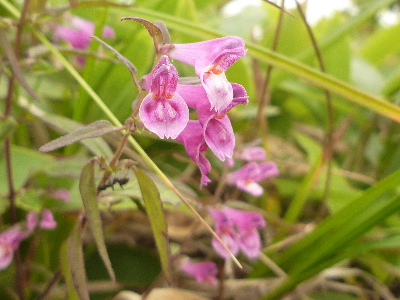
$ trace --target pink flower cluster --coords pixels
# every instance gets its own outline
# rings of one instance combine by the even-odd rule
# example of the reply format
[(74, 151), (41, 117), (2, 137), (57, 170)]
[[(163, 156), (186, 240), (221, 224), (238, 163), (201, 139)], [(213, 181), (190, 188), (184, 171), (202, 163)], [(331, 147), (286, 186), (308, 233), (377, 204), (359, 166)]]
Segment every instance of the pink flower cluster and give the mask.
[(234, 184), (240, 189), (251, 194), (252, 195), (257, 197), (263, 195), (263, 188), (258, 182), (270, 177), (278, 175), (279, 171), (276, 164), (274, 162), (266, 161), (266, 157), (265, 150), (260, 147), (250, 147), (243, 150), (238, 156), (239, 159), (244, 160), (249, 162), (237, 170), (232, 172), (227, 175), (227, 183)]
[[(239, 210), (225, 206), (220, 210), (210, 208), (209, 212), (215, 223), (215, 230), (216, 232), (227, 247), (234, 255), (238, 254), (240, 250), (250, 259), (254, 259), (257, 258), (261, 249), (261, 238), (257, 228), (264, 227), (266, 223), (263, 217), (259, 213)], [(212, 245), (214, 249), (221, 257), (226, 259), (230, 257), (227, 251), (225, 250), (217, 239), (213, 238), (212, 241)]]
[[(198, 165), (202, 175), (200, 187), (205, 185), (211, 180), (206, 176), (211, 171), (211, 166), (204, 153), (208, 148), (222, 161), (232, 157), (235, 144), (235, 139), (231, 123), (227, 115), (228, 111), (238, 104), (247, 104), (248, 98), (245, 90), (241, 85), (228, 82), (224, 72), (235, 62), (246, 53), (244, 42), (240, 37), (231, 36), (202, 42), (189, 44), (169, 44), (162, 46), (159, 53), (163, 55), (152, 71), (141, 80), (142, 87), (150, 93), (142, 101), (139, 111), (139, 116), (146, 128), (155, 133), (161, 138), (170, 138), (175, 139), (184, 145), (189, 156)], [(171, 62), (170, 58), (178, 60), (193, 66), (201, 84), (197, 85), (186, 85), (178, 83), (178, 72)], [(189, 120), (189, 107), (197, 112), (197, 120)]]
[(21, 242), (29, 236), (37, 226), (44, 229), (54, 229), (57, 224), (54, 219), (51, 211), (47, 209), (42, 211), (40, 222), (36, 213), (32, 211), (27, 214), (25, 227), (20, 224), (17, 224), (0, 233), (0, 271), (8, 267), (13, 259), (14, 253), (18, 248)]
[[(258, 257), (261, 250), (261, 238), (257, 228), (263, 227), (267, 224), (260, 213), (238, 210), (223, 205), (222, 209), (209, 208), (209, 212), (215, 223), (215, 231), (227, 247), (234, 255), (238, 254), (240, 250), (250, 259), (254, 259)], [(193, 262), (188, 258), (184, 258), (181, 262), (179, 267), (181, 271), (190, 276), (194, 277), (196, 281), (215, 285), (217, 280), (216, 277), (218, 270), (216, 264), (210, 261), (200, 262)], [(230, 257), (229, 253), (225, 250), (217, 239), (213, 238), (212, 243), (213, 248), (222, 258), (227, 259)]]

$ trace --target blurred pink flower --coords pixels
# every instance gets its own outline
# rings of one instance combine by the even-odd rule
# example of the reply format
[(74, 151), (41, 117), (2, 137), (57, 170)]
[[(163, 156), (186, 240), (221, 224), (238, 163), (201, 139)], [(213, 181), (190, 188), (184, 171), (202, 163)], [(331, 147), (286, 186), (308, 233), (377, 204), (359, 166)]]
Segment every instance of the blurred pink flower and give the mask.
[[(91, 37), (94, 33), (95, 29), (95, 25), (91, 22), (82, 18), (75, 16), (70, 16), (66, 18), (68, 25), (64, 25), (58, 24), (55, 28), (53, 35), (53, 39), (56, 43), (61, 39), (68, 42), (73, 48), (83, 50), (87, 49), (91, 41)], [(102, 37), (107, 38), (115, 38), (115, 33), (113, 29), (108, 26), (104, 26), (102, 33)], [(83, 65), (85, 61), (83, 57), (78, 57), (78, 62)]]
[(201, 82), (206, 92), (211, 108), (218, 112), (220, 112), (227, 108), (232, 101), (233, 97), (233, 91), (232, 86), (228, 81), (224, 72), (235, 62), (241, 57), (245, 55), (247, 51), (244, 42), (241, 38), (233, 36), (220, 38), (196, 43), (164, 45), (161, 50), (162, 53), (166, 54), (172, 58), (186, 63), (195, 67), (195, 71)]
[[(215, 223), (215, 231), (231, 252), (236, 256), (240, 249), (248, 258), (252, 259), (257, 258), (261, 249), (261, 238), (256, 228), (263, 227), (267, 224), (264, 219), (259, 213), (239, 210), (224, 206), (222, 210), (218, 210), (210, 208), (209, 212)], [(227, 252), (215, 238), (213, 238), (212, 243), (214, 250), (222, 257), (226, 259), (230, 257)]]
[[(218, 210), (209, 208), (209, 212), (215, 223), (215, 231), (220, 238), (224, 243), (227, 248), (231, 251), (233, 255), (237, 255), (239, 251), (239, 234), (235, 231), (233, 219), (227, 214), (225, 210)], [(212, 245), (214, 249), (221, 257), (226, 259), (230, 257), (229, 253), (227, 252), (217, 239), (213, 237), (212, 240)]]
[(239, 159), (247, 161), (265, 161), (266, 159), (266, 153), (263, 147), (247, 147), (247, 148), (243, 149), (238, 156)]
[(36, 227), (38, 223), (38, 217), (36, 213), (37, 212), (31, 211), (27, 214), (26, 219), (26, 224), (28, 231), (28, 232), (32, 232)]
[(140, 106), (139, 115), (146, 128), (155, 133), (161, 138), (176, 138), (185, 128), (189, 120), (189, 110), (187, 105), (180, 95), (176, 91), (178, 78), (178, 74), (175, 68), (170, 62), (168, 56), (163, 56), (151, 73), (145, 76), (145, 84), (149, 89), (149, 93), (143, 100)]
[(21, 241), (25, 239), (28, 235), (27, 233), (21, 230), (19, 225), (15, 225), (0, 234), (0, 271), (8, 267), (12, 261), (14, 252), (18, 247)]
[(233, 221), (236, 226), (237, 232), (238, 230), (240, 248), (247, 257), (251, 259), (257, 258), (261, 249), (261, 238), (257, 230), (260, 227), (264, 227), (266, 223), (263, 217), (258, 213), (239, 210), (228, 207), (224, 207), (224, 211)]
[[(38, 216), (34, 211), (30, 211), (26, 217), (26, 225), (23, 227), (27, 229), (22, 230), (20, 224), (17, 224), (9, 228), (0, 234), (0, 271), (8, 267), (12, 261), (15, 250), (19, 247), (20, 243), (25, 239), (31, 234), (38, 224)], [(50, 210), (46, 209), (42, 211), (41, 220), (39, 224), (40, 228), (50, 229), (54, 229), (57, 225)]]
[(39, 226), (44, 229), (54, 229), (57, 225), (56, 221), (55, 221), (52, 213), (49, 209), (45, 209), (42, 211), (41, 220)]
[(69, 190), (61, 188), (62, 189), (57, 189), (52, 192), (51, 195), (53, 197), (59, 200), (62, 200), (69, 203), (71, 195)]
[(227, 183), (234, 184), (240, 189), (249, 193), (257, 197), (262, 195), (264, 190), (258, 183), (259, 182), (269, 177), (275, 176), (279, 174), (279, 170), (274, 162), (264, 162), (259, 164), (255, 162), (250, 162), (239, 169), (227, 175)]
[(217, 281), (216, 276), (218, 272), (217, 267), (215, 263), (210, 261), (204, 262), (192, 262), (189, 258), (185, 257), (187, 258), (183, 259), (180, 265), (180, 270), (189, 275), (195, 278), (197, 282), (204, 282), (213, 285), (215, 285)]

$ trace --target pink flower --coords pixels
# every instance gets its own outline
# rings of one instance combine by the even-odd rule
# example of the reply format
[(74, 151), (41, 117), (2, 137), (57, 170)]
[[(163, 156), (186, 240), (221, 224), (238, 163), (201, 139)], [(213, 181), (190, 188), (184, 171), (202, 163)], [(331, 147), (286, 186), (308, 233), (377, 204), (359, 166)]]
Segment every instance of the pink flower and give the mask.
[(251, 194), (254, 196), (261, 196), (263, 192), (263, 188), (257, 183), (269, 177), (279, 175), (279, 170), (274, 162), (264, 162), (259, 164), (254, 162), (250, 162), (239, 169), (227, 175), (227, 183), (235, 184), (238, 188)]
[(38, 218), (37, 214), (33, 211), (31, 211), (27, 214), (26, 219), (26, 224), (28, 231), (28, 232), (32, 232), (36, 227), (38, 223)]
[(239, 159), (249, 161), (265, 161), (266, 159), (266, 155), (265, 150), (261, 147), (249, 147), (242, 150), (238, 157)]
[(266, 223), (263, 217), (259, 213), (243, 211), (225, 207), (224, 210), (227, 215), (231, 218), (236, 226), (239, 236), (239, 240), (240, 248), (248, 258), (252, 259), (257, 258), (261, 249), (261, 239), (259, 234), (257, 230), (258, 227), (264, 227)]
[[(62, 39), (70, 43), (73, 48), (80, 49), (86, 49), (89, 45), (91, 40), (90, 38), (94, 33), (95, 27), (93, 23), (89, 21), (76, 16), (71, 16), (66, 19), (69, 21), (69, 26), (61, 25), (57, 25), (53, 37), (55, 41)], [(105, 38), (114, 38), (115, 36), (114, 30), (111, 27), (107, 26), (103, 28), (102, 35)]]
[(211, 164), (206, 158), (204, 153), (208, 148), (206, 144), (204, 139), (202, 127), (198, 121), (188, 121), (187, 125), (183, 131), (179, 135), (176, 139), (178, 141), (184, 145), (187, 153), (192, 160), (198, 165), (201, 172), (201, 179), (200, 188), (201, 188), (211, 181), (206, 175), (211, 171)]
[(7, 268), (10, 264), (13, 258), (13, 254), (18, 247), (21, 241), (26, 238), (28, 234), (20, 229), (20, 225), (15, 225), (0, 234), (0, 270)]
[[(91, 39), (90, 37), (94, 34), (95, 28), (94, 24), (89, 21), (76, 16), (71, 16), (66, 18), (69, 23), (68, 26), (58, 24), (54, 31), (53, 38), (57, 43), (61, 39), (66, 41), (71, 44), (72, 48), (84, 50), (87, 49), (90, 43)], [(111, 27), (107, 26), (103, 28), (102, 37), (107, 38), (115, 38), (115, 32)], [(78, 61), (80, 64), (84, 64), (84, 58), (79, 56)]]
[(200, 124), (202, 125), (204, 138), (208, 146), (221, 161), (225, 161), (225, 157), (232, 158), (235, 142), (234, 133), (229, 118), (225, 115), (230, 109), (239, 104), (247, 104), (248, 100), (246, 92), (242, 86), (238, 84), (230, 84), (234, 92), (232, 101), (225, 110), (218, 113), (212, 109), (210, 104), (207, 99), (207, 95), (203, 87), (199, 85), (182, 85), (178, 84), (177, 90), (182, 97), (190, 107), (194, 108), (197, 112)]
[(163, 56), (151, 73), (145, 76), (145, 88), (149, 88), (150, 92), (142, 101), (139, 111), (139, 115), (146, 128), (155, 133), (161, 138), (167, 137), (176, 138), (182, 132), (189, 120), (189, 110), (186, 103), (179, 94), (175, 92), (178, 79), (178, 74), (175, 68), (170, 62), (167, 56)]
[(220, 112), (227, 108), (233, 99), (233, 92), (232, 85), (228, 82), (224, 72), (235, 62), (241, 57), (245, 55), (247, 51), (244, 42), (240, 37), (230, 36), (196, 43), (165, 45), (161, 50), (162, 53), (166, 54), (172, 58), (194, 66), (196, 73), (200, 80), (205, 90), (212, 109), (218, 112)]
[[(209, 209), (210, 214), (215, 222), (215, 230), (216, 232), (235, 256), (241, 249), (248, 258), (252, 259), (257, 258), (261, 249), (261, 238), (256, 228), (263, 227), (266, 225), (264, 218), (260, 214), (253, 212), (249, 212), (235, 209), (224, 206), (222, 210)], [(215, 251), (222, 257), (226, 259), (229, 255), (216, 239), (213, 239), (212, 244)]]
[[(233, 255), (237, 255), (239, 251), (239, 237), (238, 233), (234, 230), (234, 226), (233, 219), (223, 210), (218, 210), (210, 208), (209, 212), (215, 223), (215, 231), (220, 238), (224, 243), (227, 248), (231, 251)], [(229, 253), (227, 252), (217, 239), (213, 237), (212, 240), (212, 245), (214, 249), (221, 257), (226, 259), (230, 257)]]
[(56, 189), (58, 190), (54, 190), (51, 194), (51, 196), (57, 199), (67, 202), (69, 202), (71, 197), (70, 191), (67, 189)]
[(215, 263), (210, 261), (204, 262), (193, 262), (188, 259), (190, 258), (186, 258), (182, 260), (180, 266), (180, 270), (189, 275), (195, 278), (197, 282), (204, 282), (213, 285), (215, 285), (217, 281), (216, 276), (218, 272), (217, 267)]
[(39, 226), (44, 229), (54, 229), (57, 225), (56, 221), (54, 219), (53, 215), (51, 211), (47, 209), (45, 209), (42, 211), (41, 220)]

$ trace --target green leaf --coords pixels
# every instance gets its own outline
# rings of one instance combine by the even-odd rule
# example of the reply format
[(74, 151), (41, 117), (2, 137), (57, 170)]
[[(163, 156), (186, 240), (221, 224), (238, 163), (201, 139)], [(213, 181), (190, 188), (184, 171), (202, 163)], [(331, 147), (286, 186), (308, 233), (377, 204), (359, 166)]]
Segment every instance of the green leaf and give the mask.
[(95, 160), (92, 159), (87, 163), (83, 169), (81, 174), (79, 187), (87, 218), (97, 246), (100, 255), (107, 269), (112, 280), (115, 281), (115, 275), (111, 265), (111, 263), (107, 253), (102, 227), (99, 208), (98, 207), (94, 169)]
[[(40, 153), (36, 151), (18, 146), (16, 145), (12, 145), (12, 154), (13, 176), (14, 187), (19, 190), (25, 184), (29, 177), (37, 172), (41, 171), (45, 171), (49, 164), (53, 163), (55, 160), (55, 158), (47, 154)], [(3, 177), (0, 181), (0, 190), (5, 191), (8, 189), (7, 180)], [(6, 170), (6, 166), (4, 158), (4, 155), (0, 155), (0, 170)]]
[(85, 139), (97, 137), (107, 134), (114, 131), (118, 131), (123, 128), (113, 126), (109, 121), (105, 120), (98, 120), (66, 135), (61, 137), (46, 144), (40, 147), (38, 151), (44, 152), (48, 152), (74, 143)]
[[(49, 113), (43, 110), (36, 105), (32, 103), (30, 103), (25, 99), (21, 97), (18, 104), (22, 107), (26, 109), (33, 115), (40, 119), (47, 124), (51, 125), (53, 127), (58, 131), (62, 133), (70, 133), (79, 129), (84, 126), (80, 123), (76, 122), (65, 117)], [(82, 140), (81, 143), (94, 154), (98, 156), (112, 157), (113, 153), (108, 145), (103, 139), (99, 138), (95, 138), (88, 140)]]
[(360, 52), (360, 55), (367, 60), (375, 65), (381, 64), (391, 53), (397, 53), (400, 49), (400, 42), (398, 38), (400, 28), (400, 24), (396, 24), (396, 25), (389, 28), (382, 28), (378, 30), (368, 37)]
[(397, 68), (395, 72), (389, 76), (389, 77), (385, 82), (384, 86), (382, 89), (382, 94), (388, 97), (391, 96), (397, 92), (400, 88), (400, 68)]
[(152, 229), (160, 257), (162, 268), (166, 278), (169, 283), (173, 282), (172, 281), (172, 274), (170, 262), (169, 258), (170, 254), (167, 231), (167, 226), (164, 215), (162, 202), (160, 198), (160, 195), (155, 184), (146, 173), (136, 167), (134, 170), (141, 190), (147, 213), (149, 217)]
[(87, 283), (86, 272), (85, 274), (84, 258), (82, 246), (82, 238), (81, 234), (82, 228), (80, 222), (78, 222), (68, 240), (67, 256), (71, 273), (71, 277), (72, 283), (76, 291), (79, 296), (80, 300), (90, 300), (88, 292)]

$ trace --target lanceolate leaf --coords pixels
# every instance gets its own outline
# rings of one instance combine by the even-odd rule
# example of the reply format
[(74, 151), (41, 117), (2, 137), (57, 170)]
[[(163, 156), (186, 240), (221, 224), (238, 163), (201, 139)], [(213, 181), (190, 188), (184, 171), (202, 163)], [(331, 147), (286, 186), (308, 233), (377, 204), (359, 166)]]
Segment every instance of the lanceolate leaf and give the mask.
[[(66, 117), (49, 113), (43, 110), (36, 105), (28, 102), (25, 98), (21, 97), (18, 101), (19, 105), (24, 108), (30, 113), (40, 119), (45, 123), (53, 127), (59, 132), (63, 134), (67, 133), (71, 133), (83, 127), (83, 125)], [(82, 140), (81, 143), (94, 154), (97, 156), (111, 157), (113, 154), (108, 144), (101, 138), (91, 138), (93, 139)]]
[(108, 133), (115, 131), (121, 130), (123, 128), (113, 126), (109, 121), (105, 120), (98, 120), (77, 130), (59, 138), (48, 143), (40, 147), (38, 151), (44, 152), (48, 152), (74, 143), (82, 140), (90, 138), (99, 137)]
[(162, 267), (164, 273), (168, 282), (171, 283), (172, 281), (172, 275), (169, 257), (170, 255), (167, 232), (167, 227), (164, 215), (162, 202), (160, 198), (160, 195), (155, 184), (146, 173), (139, 169), (135, 168), (134, 170), (139, 184), (144, 202), (145, 203), (146, 211), (149, 217), (154, 236), (159, 253)]
[(94, 167), (95, 161), (91, 159), (85, 166), (82, 171), (80, 179), (79, 187), (82, 199), (85, 209), (87, 218), (95, 240), (100, 255), (103, 261), (112, 280), (115, 281), (115, 275), (110, 262), (106, 248), (103, 233), (99, 210), (97, 201), (96, 190), (95, 178), (94, 173)]

